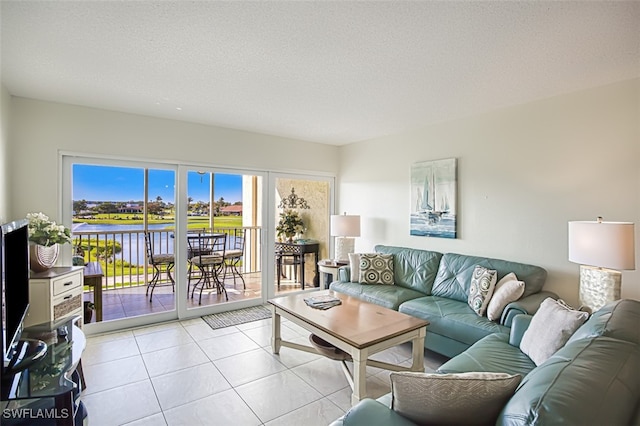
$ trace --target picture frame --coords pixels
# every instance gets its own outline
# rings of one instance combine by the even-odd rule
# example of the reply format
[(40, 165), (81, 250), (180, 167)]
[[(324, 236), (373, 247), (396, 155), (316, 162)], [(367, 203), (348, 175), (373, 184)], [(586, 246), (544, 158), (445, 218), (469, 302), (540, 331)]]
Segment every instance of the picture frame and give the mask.
[(410, 236), (423, 236), (456, 239), (457, 233), (457, 158), (453, 158), (413, 163), (411, 169), (411, 183)]

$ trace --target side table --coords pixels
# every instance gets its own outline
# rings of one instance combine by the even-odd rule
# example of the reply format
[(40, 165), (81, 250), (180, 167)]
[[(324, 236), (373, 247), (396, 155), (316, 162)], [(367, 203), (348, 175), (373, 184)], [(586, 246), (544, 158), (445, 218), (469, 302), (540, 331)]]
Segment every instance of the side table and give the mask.
[(103, 272), (99, 262), (89, 262), (84, 268), (84, 285), (93, 288), (94, 302), (96, 313), (96, 322), (101, 322), (103, 318), (102, 299), (102, 284)]
[(348, 265), (348, 262), (344, 261), (337, 261), (329, 259), (324, 259), (318, 262), (318, 269), (321, 276), (321, 281), (324, 282), (324, 288), (328, 289), (331, 282), (337, 278), (339, 268)]

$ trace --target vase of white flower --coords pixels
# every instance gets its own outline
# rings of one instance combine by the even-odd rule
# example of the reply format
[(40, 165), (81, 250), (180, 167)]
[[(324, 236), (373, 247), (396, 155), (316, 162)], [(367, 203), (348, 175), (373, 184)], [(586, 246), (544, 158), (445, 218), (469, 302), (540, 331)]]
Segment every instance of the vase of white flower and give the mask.
[(71, 243), (70, 230), (62, 225), (58, 225), (47, 216), (42, 213), (30, 213), (26, 215), (29, 222), (30, 260), (30, 267), (35, 272), (43, 272), (53, 267), (57, 260), (59, 253), (59, 244)]

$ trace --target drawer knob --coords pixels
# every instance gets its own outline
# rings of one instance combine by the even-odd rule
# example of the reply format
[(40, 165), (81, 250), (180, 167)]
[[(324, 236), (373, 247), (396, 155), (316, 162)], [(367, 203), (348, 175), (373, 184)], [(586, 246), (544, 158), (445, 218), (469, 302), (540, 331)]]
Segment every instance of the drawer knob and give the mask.
[(62, 285), (64, 286), (68, 286), (73, 284), (73, 281), (69, 281), (67, 282), (66, 282)]

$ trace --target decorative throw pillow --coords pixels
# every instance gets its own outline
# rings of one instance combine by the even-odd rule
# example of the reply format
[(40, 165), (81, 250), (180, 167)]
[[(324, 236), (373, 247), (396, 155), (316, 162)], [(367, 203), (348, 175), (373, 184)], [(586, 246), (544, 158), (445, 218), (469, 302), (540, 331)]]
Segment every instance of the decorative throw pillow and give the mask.
[(360, 253), (348, 253), (350, 268), (350, 282), (360, 283)]
[(525, 288), (525, 283), (522, 281), (518, 281), (516, 274), (512, 272), (503, 277), (496, 285), (494, 291), (487, 308), (487, 316), (490, 321), (499, 321), (504, 309), (508, 304), (517, 300), (523, 295)]
[(480, 316), (484, 315), (494, 290), (496, 284), (497, 272), (478, 265), (475, 268), (472, 276), (470, 290), (468, 298), (468, 305)]
[(520, 345), (521, 351), (527, 355), (537, 365), (542, 364), (558, 350), (563, 347), (572, 334), (587, 320), (588, 316), (587, 312), (578, 311), (573, 309), (561, 300), (555, 300), (551, 298), (547, 298), (541, 304), (538, 310), (534, 315), (529, 326), (523, 335)]
[(494, 424), (499, 414), (520, 383), (522, 376), (503, 373), (492, 373), (478, 372), (450, 374), (438, 374), (403, 372), (392, 372), (390, 376), (392, 392), (392, 399), (391, 408), (403, 416), (419, 424), (462, 424), (466, 425), (483, 424)]
[(360, 254), (360, 282), (364, 284), (379, 284), (394, 285), (393, 254), (379, 254)]

